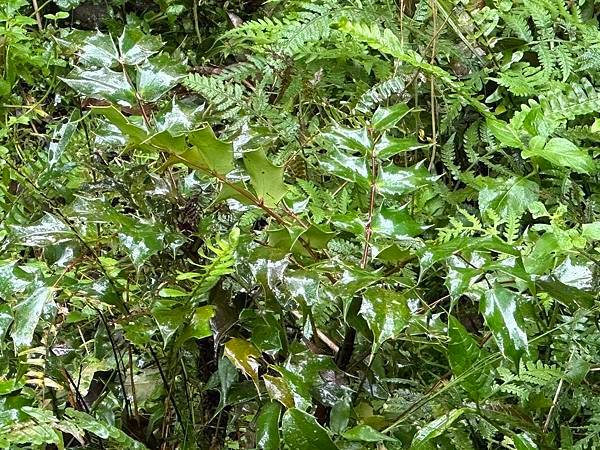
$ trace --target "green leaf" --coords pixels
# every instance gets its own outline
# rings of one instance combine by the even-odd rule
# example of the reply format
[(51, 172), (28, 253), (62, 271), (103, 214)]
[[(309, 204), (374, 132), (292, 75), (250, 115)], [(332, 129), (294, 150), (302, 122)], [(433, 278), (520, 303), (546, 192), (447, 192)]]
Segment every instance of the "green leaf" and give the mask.
[(328, 133), (323, 133), (323, 137), (338, 149), (347, 150), (350, 154), (355, 153), (359, 153), (364, 156), (369, 154), (372, 144), (367, 131), (365, 128), (357, 129), (351, 129), (340, 127), (336, 127), (334, 130)]
[(336, 402), (331, 409), (330, 414), (329, 421), (329, 425), (332, 432), (338, 434), (342, 433), (347, 427), (349, 422), (352, 409), (351, 399), (349, 396), (345, 396)]
[(395, 209), (382, 207), (373, 215), (372, 228), (374, 233), (398, 240), (405, 240), (409, 238), (417, 236), (423, 232), (426, 228), (417, 223), (408, 212), (406, 205), (403, 208)]
[(486, 124), (489, 129), (493, 135), (497, 138), (501, 145), (511, 147), (520, 148), (524, 146), (520, 138), (518, 133), (507, 123), (500, 120), (491, 118), (486, 118)]
[(259, 412), (256, 423), (256, 447), (260, 450), (276, 450), (280, 449), (279, 419), (281, 412), (281, 406), (275, 402), (264, 404)]
[(484, 186), (479, 192), (479, 206), (482, 216), (490, 208), (499, 214), (500, 218), (505, 218), (511, 215), (518, 218), (527, 210), (529, 206), (538, 200), (539, 194), (539, 186), (534, 182), (522, 177), (518, 178), (514, 177), (507, 180), (490, 178), (484, 178)]
[(250, 343), (240, 338), (232, 338), (224, 345), (224, 355), (239, 369), (243, 371), (246, 376), (250, 377), (258, 389), (258, 370), (260, 366), (260, 358), (261, 356), (257, 349)]
[(523, 320), (521, 315), (518, 295), (499, 285), (497, 285), (485, 292), (480, 301), (480, 309), (484, 317), (486, 323), (503, 355), (512, 359), (517, 365), (522, 354), (528, 352), (528, 340), (524, 328)]
[(251, 184), (254, 189), (259, 200), (269, 207), (275, 207), (285, 195), (287, 191), (287, 187), (283, 181), (284, 168), (276, 166), (269, 160), (263, 150), (255, 150), (244, 153), (243, 158), (245, 167), (250, 177)]
[(334, 148), (327, 153), (327, 157), (323, 160), (320, 163), (324, 170), (345, 180), (355, 183), (364, 188), (369, 188), (369, 173), (368, 171), (365, 157), (349, 156), (342, 152), (336, 148)]
[(411, 450), (419, 450), (428, 448), (424, 445), (429, 441), (444, 434), (448, 428), (468, 410), (465, 408), (461, 408), (459, 409), (455, 409), (427, 424), (417, 432), (413, 438), (411, 445)]
[(595, 167), (593, 160), (586, 150), (581, 149), (567, 139), (561, 138), (551, 138), (543, 147), (539, 146), (531, 146), (527, 149), (522, 151), (522, 158), (540, 157), (557, 166), (570, 168), (580, 173), (588, 174), (594, 171)]
[(192, 132), (188, 135), (188, 139), (193, 148), (183, 154), (178, 154), (177, 157), (191, 164), (191, 166), (211, 171), (223, 176), (230, 172), (234, 168), (233, 153), (233, 146), (231, 143), (222, 141), (217, 139), (211, 127), (207, 126), (199, 130)]
[(26, 226), (10, 225), (10, 231), (15, 243), (26, 246), (37, 247), (45, 247), (62, 243), (74, 239), (74, 232), (63, 222), (53, 215), (49, 213), (45, 213), (43, 217), (34, 224)]
[(2, 345), (4, 341), (7, 332), (13, 320), (11, 309), (8, 304), (2, 304), (0, 307), (0, 345)]
[(593, 241), (600, 240), (600, 221), (595, 222), (583, 224), (582, 227), (582, 237), (589, 241)]
[(118, 51), (112, 38), (110, 35), (106, 35), (98, 31), (97, 33), (86, 38), (78, 53), (79, 53), (79, 61), (82, 66), (100, 68), (102, 67), (111, 68), (119, 64), (119, 59)]
[(527, 433), (521, 433), (519, 434), (513, 434), (512, 437), (514, 445), (516, 450), (536, 450), (539, 448), (532, 439)]
[[(476, 341), (456, 318), (449, 316), (448, 325), (448, 336), (450, 340), (447, 349), (448, 359), (453, 373), (457, 378), (465, 373), (473, 370), (481, 360), (484, 354)], [(459, 384), (468, 392), (471, 398), (475, 401), (481, 400), (486, 390), (489, 380), (489, 373), (487, 367), (482, 367), (481, 369), (475, 370), (473, 374), (462, 379)]]
[(372, 427), (368, 425), (362, 424), (363, 425), (358, 425), (345, 432), (342, 436), (346, 439), (351, 441), (370, 442), (383, 442), (381, 441), (397, 442), (397, 439), (388, 436), (376, 430)]
[(377, 185), (379, 192), (383, 194), (394, 195), (401, 195), (415, 191), (418, 189), (431, 184), (436, 181), (440, 176), (432, 176), (424, 166), (423, 161), (414, 166), (406, 168), (402, 168), (392, 164), (382, 167), (378, 176)]
[(372, 118), (372, 125), (375, 130), (382, 131), (386, 130), (394, 126), (405, 116), (412, 110), (406, 103), (400, 103), (389, 107), (378, 107)]
[(420, 144), (415, 137), (399, 138), (389, 137), (385, 132), (374, 148), (375, 155), (382, 159), (386, 159), (398, 154), (419, 149), (425, 147), (425, 144)]
[(134, 89), (123, 72), (117, 72), (102, 66), (101, 68), (93, 70), (83, 70), (77, 67), (69, 74), (68, 78), (62, 78), (62, 80), (79, 93), (85, 96), (102, 100), (107, 100), (123, 106), (132, 107), (137, 103)]
[(314, 417), (301, 410), (295, 408), (291, 408), (285, 412), (282, 421), (283, 438), (288, 448), (296, 450), (339, 450), (333, 442), (323, 427), (319, 425)]
[(181, 346), (184, 342), (192, 338), (201, 339), (212, 336), (213, 334), (210, 324), (211, 319), (215, 313), (215, 306), (211, 305), (206, 305), (195, 309), (189, 323), (186, 327), (175, 345), (177, 347)]
[(147, 61), (138, 68), (136, 78), (136, 84), (139, 95), (146, 102), (156, 102), (165, 94), (175, 86), (181, 80), (185, 77), (186, 73), (185, 66), (176, 62), (166, 54), (162, 54)]
[(13, 310), (14, 320), (10, 335), (11, 335), (14, 345), (17, 350), (30, 346), (32, 342), (35, 330), (40, 319), (45, 305), (53, 299), (54, 292), (52, 288), (46, 286), (42, 286), (37, 288), (26, 298), (14, 306)]
[(411, 315), (410, 311), (408, 307), (406, 297), (398, 292), (378, 287), (371, 287), (366, 290), (363, 295), (363, 300), (359, 312), (366, 320), (374, 336), (372, 347), (372, 355), (379, 348), (382, 343), (397, 336), (407, 325)]
[(120, 62), (126, 65), (136, 65), (141, 64), (151, 56), (160, 50), (162, 44), (159, 37), (144, 34), (139, 27), (131, 26), (125, 26), (121, 35), (118, 40), (120, 54), (119, 58)]
[(591, 293), (575, 287), (567, 285), (551, 277), (550, 279), (544, 280), (536, 280), (536, 286), (542, 291), (547, 293), (552, 297), (566, 306), (572, 311), (574, 312), (581, 308), (589, 308), (593, 307), (595, 299), (594, 295)]

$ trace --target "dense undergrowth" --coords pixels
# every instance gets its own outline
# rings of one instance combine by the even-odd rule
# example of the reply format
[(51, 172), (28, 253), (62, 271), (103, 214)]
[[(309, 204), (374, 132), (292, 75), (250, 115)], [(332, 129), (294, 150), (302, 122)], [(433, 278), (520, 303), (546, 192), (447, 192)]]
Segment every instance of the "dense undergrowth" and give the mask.
[(3, 0), (0, 11), (0, 448), (195, 449), (591, 449), (600, 447), (600, 331), (598, 323), (600, 200), (597, 157), (600, 139), (600, 32), (596, 0), (273, 0), (267, 1), (105, 0)]

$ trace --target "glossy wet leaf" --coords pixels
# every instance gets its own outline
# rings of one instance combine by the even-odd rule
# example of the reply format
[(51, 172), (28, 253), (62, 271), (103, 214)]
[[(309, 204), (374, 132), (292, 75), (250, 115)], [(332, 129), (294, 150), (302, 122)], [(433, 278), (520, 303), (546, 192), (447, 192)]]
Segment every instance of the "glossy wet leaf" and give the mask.
[(550, 139), (544, 146), (541, 142), (536, 145), (530, 145), (530, 147), (522, 152), (523, 158), (539, 157), (544, 159), (556, 166), (570, 168), (577, 172), (588, 174), (594, 171), (595, 166), (592, 158), (586, 150), (580, 148), (570, 141), (564, 138), (556, 138)]
[(285, 412), (282, 421), (282, 430), (284, 442), (290, 449), (299, 450), (337, 450), (337, 446), (333, 442), (325, 429), (318, 423), (314, 417), (303, 411), (295, 408), (291, 408)]
[(369, 188), (369, 174), (367, 169), (367, 165), (365, 157), (353, 156), (349, 156), (337, 149), (334, 149), (328, 152), (327, 157), (323, 159), (320, 163), (324, 170), (345, 180), (353, 182), (365, 188)]
[(594, 297), (593, 293), (571, 286), (565, 284), (555, 279), (551, 278), (547, 280), (537, 280), (536, 283), (540, 290), (547, 293), (555, 299), (568, 307), (573, 311), (575, 311), (579, 308), (591, 308), (594, 303)]
[(368, 425), (358, 425), (354, 427), (343, 433), (343, 437), (349, 441), (370, 442), (397, 442), (397, 439), (391, 437), (378, 431), (372, 427)]
[(352, 410), (351, 399), (347, 396), (346, 396), (336, 402), (331, 409), (329, 419), (329, 426), (333, 433), (340, 434), (346, 429), (349, 423)]
[(507, 218), (510, 214), (515, 217), (520, 217), (528, 208), (532, 204), (538, 200), (539, 192), (539, 188), (538, 184), (525, 178), (518, 178), (514, 177), (507, 180), (490, 178), (485, 180), (483, 188), (479, 192), (479, 207), (482, 214), (491, 208), (503, 218)]
[(486, 324), (491, 331), (498, 346), (503, 355), (512, 359), (516, 364), (524, 353), (528, 353), (528, 339), (524, 327), (522, 315), (520, 309), (520, 301), (523, 301), (518, 295), (504, 287), (497, 285), (492, 288), (485, 291), (480, 300), (480, 310), (484, 317)]
[(369, 152), (372, 145), (371, 141), (365, 128), (357, 129), (352, 129), (341, 127), (337, 127), (329, 133), (323, 133), (323, 137), (336, 147), (337, 150), (341, 149), (349, 154), (358, 153), (362, 155), (367, 155)]
[(399, 335), (407, 324), (410, 318), (410, 311), (408, 307), (406, 297), (398, 292), (378, 287), (373, 287), (366, 290), (363, 295), (363, 300), (359, 312), (366, 320), (374, 336), (372, 347), (372, 354), (376, 351), (382, 343)]
[(378, 191), (385, 195), (401, 195), (412, 192), (418, 189), (431, 184), (435, 182), (440, 177), (431, 175), (421, 161), (415, 166), (404, 168), (392, 164), (382, 167), (377, 180)]
[(119, 57), (117, 48), (111, 36), (100, 32), (99, 32), (88, 37), (84, 42), (79, 51), (80, 63), (85, 66), (90, 67), (112, 67), (118, 64)]
[[(473, 400), (479, 401), (488, 388), (487, 383), (490, 381), (488, 376), (489, 370), (488, 366), (477, 369), (478, 362), (486, 356), (479, 346), (476, 340), (471, 336), (460, 322), (454, 316), (449, 316), (448, 325), (448, 336), (450, 340), (447, 349), (448, 358), (452, 372), (455, 377), (461, 377), (463, 380), (458, 383), (467, 391)], [(474, 372), (470, 375), (462, 378), (463, 373)]]
[(424, 147), (425, 145), (419, 143), (415, 137), (397, 138), (388, 136), (385, 132), (375, 146), (375, 154), (382, 159), (386, 159), (401, 153), (412, 151)]
[(280, 403), (287, 408), (291, 408), (295, 406), (295, 402), (293, 394), (285, 378), (268, 375), (264, 375), (263, 379), (267, 392), (272, 400)]
[(382, 207), (373, 217), (372, 228), (375, 235), (380, 234), (387, 237), (398, 240), (402, 240), (417, 236), (423, 232), (426, 228), (416, 222), (405, 207), (395, 209)]
[(194, 310), (188, 323), (177, 342), (175, 346), (179, 346), (191, 338), (202, 339), (213, 335), (210, 322), (215, 313), (215, 307), (212, 305), (206, 305), (197, 308)]
[(283, 181), (284, 168), (274, 165), (268, 158), (263, 150), (254, 150), (256, 151), (245, 152), (243, 156), (244, 164), (257, 197), (261, 201), (268, 207), (275, 207), (285, 195), (287, 191), (287, 187)]
[(12, 312), (10, 307), (6, 304), (2, 304), (0, 307), (0, 345), (3, 343), (7, 332), (13, 320)]
[(406, 103), (399, 103), (389, 107), (378, 107), (378, 108), (373, 115), (372, 122), (373, 128), (380, 131), (386, 130), (394, 126), (405, 116), (412, 110)]
[(433, 439), (445, 433), (447, 429), (467, 411), (464, 407), (459, 409), (455, 409), (427, 424), (418, 431), (413, 438), (410, 449), (416, 450), (427, 449), (426, 444)]
[(167, 55), (163, 54), (146, 61), (136, 70), (136, 82), (137, 90), (142, 99), (147, 102), (156, 102), (165, 94), (175, 86), (185, 76), (186, 72), (184, 66), (175, 62)]
[(10, 333), (12, 339), (15, 347), (18, 350), (31, 345), (33, 339), (34, 333), (42, 314), (45, 305), (53, 299), (54, 293), (52, 287), (43, 286), (35, 288), (32, 293), (22, 300), (17, 303), (13, 308), (14, 321)]
[(77, 68), (72, 71), (67, 78), (62, 80), (79, 93), (85, 96), (102, 100), (108, 100), (122, 106), (134, 106), (137, 102), (134, 89), (123, 72), (117, 72), (102, 66), (101, 68), (93, 70), (84, 70)]
[(25, 226), (15, 225), (10, 226), (11, 234), (17, 244), (34, 247), (44, 247), (57, 244), (71, 240), (75, 237), (73, 231), (62, 221), (55, 216), (49, 213), (45, 213), (43, 217), (33, 224)]
[(151, 56), (160, 50), (162, 46), (160, 39), (156, 36), (146, 34), (140, 29), (134, 26), (126, 26), (118, 39), (119, 51), (119, 59), (121, 63), (128, 65), (134, 65), (141, 64)]
[(280, 450), (280, 445), (279, 420), (281, 412), (281, 406), (277, 403), (273, 402), (264, 405), (259, 412), (256, 423), (256, 447), (260, 450)]
[(224, 355), (239, 369), (254, 382), (258, 390), (258, 372), (260, 365), (261, 356), (257, 349), (250, 343), (240, 338), (232, 338), (224, 345)]

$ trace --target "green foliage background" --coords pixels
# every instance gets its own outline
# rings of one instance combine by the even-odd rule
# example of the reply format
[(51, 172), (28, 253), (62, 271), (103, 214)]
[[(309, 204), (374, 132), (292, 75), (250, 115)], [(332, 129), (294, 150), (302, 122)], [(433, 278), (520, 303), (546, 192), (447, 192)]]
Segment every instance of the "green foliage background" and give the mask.
[(591, 449), (600, 447), (600, 334), (598, 330), (600, 251), (600, 189), (598, 163), (600, 135), (600, 32), (596, 0), (384, 0), (156, 1), (4, 0), (0, 10), (0, 448), (199, 449)]

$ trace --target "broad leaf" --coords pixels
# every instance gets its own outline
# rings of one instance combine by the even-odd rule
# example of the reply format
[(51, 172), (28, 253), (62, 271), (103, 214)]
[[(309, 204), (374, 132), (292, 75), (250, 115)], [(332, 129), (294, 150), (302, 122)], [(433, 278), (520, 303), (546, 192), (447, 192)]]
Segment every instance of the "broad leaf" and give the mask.
[(64, 82), (84, 96), (113, 102), (122, 106), (133, 107), (137, 102), (134, 89), (123, 72), (117, 72), (104, 67), (94, 70), (84, 70), (76, 68), (69, 74), (68, 78), (63, 78)]
[(507, 180), (490, 178), (484, 179), (484, 186), (479, 192), (479, 205), (482, 216), (490, 208), (496, 212), (502, 218), (506, 218), (510, 215), (519, 218), (528, 208), (532, 204), (538, 200), (539, 192), (539, 186), (534, 182), (525, 178), (516, 178), (514, 177)]
[(295, 408), (286, 411), (282, 420), (282, 428), (284, 440), (288, 447), (295, 450), (337, 450), (337, 446), (333, 442), (323, 427), (319, 425), (315, 418), (307, 413)]
[(147, 102), (156, 102), (166, 93), (176, 85), (186, 75), (186, 71), (183, 65), (173, 61), (168, 55), (163, 54), (147, 61), (137, 69), (136, 84), (138, 92), (142, 99)]
[(363, 299), (359, 312), (365, 319), (369, 325), (374, 337), (372, 347), (372, 354), (387, 340), (396, 337), (405, 327), (408, 323), (410, 316), (410, 311), (408, 307), (406, 297), (398, 292), (378, 287), (371, 287), (364, 292)]
[(496, 139), (504, 146), (520, 148), (523, 144), (518, 134), (512, 127), (512, 126), (500, 120), (489, 118), (485, 121), (487, 126)]
[(251, 179), (251, 183), (259, 200), (269, 207), (275, 207), (285, 195), (287, 191), (287, 187), (283, 181), (284, 168), (276, 166), (268, 159), (264, 151), (260, 150), (244, 152), (243, 158), (245, 167)]
[(233, 153), (233, 144), (217, 139), (211, 127), (207, 126), (199, 130), (189, 133), (188, 139), (193, 148), (182, 155), (177, 155), (195, 167), (210, 171), (223, 176), (230, 172), (234, 168)]
[(66, 224), (50, 213), (45, 213), (43, 217), (34, 224), (27, 226), (10, 225), (11, 234), (17, 244), (34, 247), (45, 247), (72, 240), (75, 236), (73, 232)]
[(321, 165), (326, 171), (343, 179), (349, 181), (356, 183), (364, 188), (369, 188), (369, 174), (365, 157), (353, 156), (349, 156), (337, 149), (329, 151), (326, 158), (320, 162)]
[(280, 450), (279, 420), (281, 410), (281, 406), (277, 403), (268, 403), (263, 406), (259, 412), (256, 423), (256, 447), (260, 450)]
[(250, 377), (258, 389), (258, 370), (260, 366), (260, 354), (256, 348), (251, 343), (239, 338), (232, 338), (224, 345), (224, 355), (239, 369), (243, 371), (246, 376)]
[(580, 173), (584, 173), (588, 174), (594, 171), (595, 165), (593, 160), (586, 150), (581, 149), (567, 139), (561, 138), (552, 138), (544, 145), (533, 142), (528, 149), (522, 151), (523, 158), (540, 157), (557, 166), (570, 168)]
[(480, 302), (480, 308), (488, 327), (491, 331), (497, 344), (503, 355), (512, 359), (517, 365), (520, 358), (523, 354), (528, 352), (528, 340), (524, 328), (522, 316), (520, 311), (519, 296), (506, 288), (496, 284), (496, 286), (486, 291), (482, 296)]
[(379, 107), (374, 114), (372, 120), (372, 125), (374, 129), (381, 131), (386, 130), (394, 126), (407, 114), (412, 110), (406, 103), (400, 103), (389, 107)]
[(434, 176), (430, 174), (422, 162), (414, 166), (406, 168), (402, 168), (392, 164), (381, 168), (377, 181), (377, 186), (380, 193), (391, 195), (400, 195), (412, 192), (420, 188), (431, 184), (437, 180), (440, 176)]
[(346, 150), (348, 154), (358, 153), (364, 156), (369, 154), (372, 144), (367, 131), (365, 128), (357, 129), (351, 129), (340, 127), (338, 127), (328, 133), (324, 133), (323, 137), (333, 144), (336, 149)]
[(40, 286), (33, 291), (29, 296), (13, 307), (14, 322), (10, 334), (12, 338), (15, 348), (19, 350), (24, 347), (31, 345), (34, 333), (43, 311), (45, 305), (52, 300), (54, 292), (52, 288), (45, 286)]
[(429, 423), (418, 431), (413, 438), (411, 445), (411, 450), (425, 450), (427, 442), (445, 433), (448, 428), (468, 410), (464, 408), (455, 409)]
[(423, 232), (427, 227), (424, 227), (414, 220), (407, 210), (407, 206), (397, 209), (382, 207), (373, 217), (372, 228), (374, 233), (398, 240), (403, 240), (417, 236)]
[(376, 430), (372, 427), (368, 425), (358, 425), (343, 433), (343, 437), (348, 440), (352, 441), (369, 442), (382, 442), (386, 441), (393, 442), (397, 442), (397, 439), (388, 436)]

